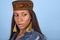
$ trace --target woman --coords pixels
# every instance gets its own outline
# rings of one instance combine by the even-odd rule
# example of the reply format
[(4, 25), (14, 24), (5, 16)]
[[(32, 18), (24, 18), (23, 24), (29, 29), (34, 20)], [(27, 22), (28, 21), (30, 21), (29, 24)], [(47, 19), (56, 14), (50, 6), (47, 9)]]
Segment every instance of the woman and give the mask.
[[(16, 1), (12, 2), (13, 6), (13, 15), (12, 20), (11, 31), (11, 35), (9, 40), (45, 40), (44, 36), (41, 31), (39, 27), (37, 19), (35, 14), (33, 10), (33, 2), (28, 0), (19, 0), (21, 1)], [(13, 30), (15, 26), (17, 31), (15, 33)]]

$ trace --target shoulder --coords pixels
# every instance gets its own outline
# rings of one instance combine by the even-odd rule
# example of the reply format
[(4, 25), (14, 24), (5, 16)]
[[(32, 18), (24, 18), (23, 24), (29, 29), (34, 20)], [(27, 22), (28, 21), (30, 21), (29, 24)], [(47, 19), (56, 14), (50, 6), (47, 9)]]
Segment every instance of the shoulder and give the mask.
[(13, 39), (16, 37), (17, 33), (18, 32), (13, 32), (11, 40), (15, 40)]
[(33, 35), (35, 38), (35, 40), (45, 40), (45, 39), (44, 35), (38, 32), (34, 31), (33, 30)]
[(19, 32), (13, 32), (13, 36), (17, 36), (15, 35)]

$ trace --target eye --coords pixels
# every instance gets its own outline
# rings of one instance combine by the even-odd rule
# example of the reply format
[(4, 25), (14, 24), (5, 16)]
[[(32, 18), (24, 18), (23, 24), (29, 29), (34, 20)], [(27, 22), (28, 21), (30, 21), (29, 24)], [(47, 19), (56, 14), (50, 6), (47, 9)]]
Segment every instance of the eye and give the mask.
[(14, 16), (18, 17), (17, 16), (19, 15), (15, 13), (14, 12)]
[(23, 13), (22, 16), (26, 16), (27, 14), (28, 13)]

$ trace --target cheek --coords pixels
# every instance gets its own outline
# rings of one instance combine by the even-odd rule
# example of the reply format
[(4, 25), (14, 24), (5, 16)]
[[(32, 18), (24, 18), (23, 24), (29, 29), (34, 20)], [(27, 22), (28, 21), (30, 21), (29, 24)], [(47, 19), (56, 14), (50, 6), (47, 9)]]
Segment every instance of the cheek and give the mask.
[(28, 22), (32, 19), (29, 17), (27, 17), (24, 19), (26, 23), (27, 22)]
[(18, 21), (16, 17), (14, 17), (15, 22), (17, 23)]
[(25, 25), (27, 26), (30, 22), (31, 18), (30, 17), (26, 17), (24, 20)]

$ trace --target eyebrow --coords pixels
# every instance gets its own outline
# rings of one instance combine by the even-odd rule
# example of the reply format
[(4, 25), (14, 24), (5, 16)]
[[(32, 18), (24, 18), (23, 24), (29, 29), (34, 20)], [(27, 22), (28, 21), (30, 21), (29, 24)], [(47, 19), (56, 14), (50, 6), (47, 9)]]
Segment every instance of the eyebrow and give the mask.
[(23, 13), (27, 13), (25, 12), (20, 12)]

